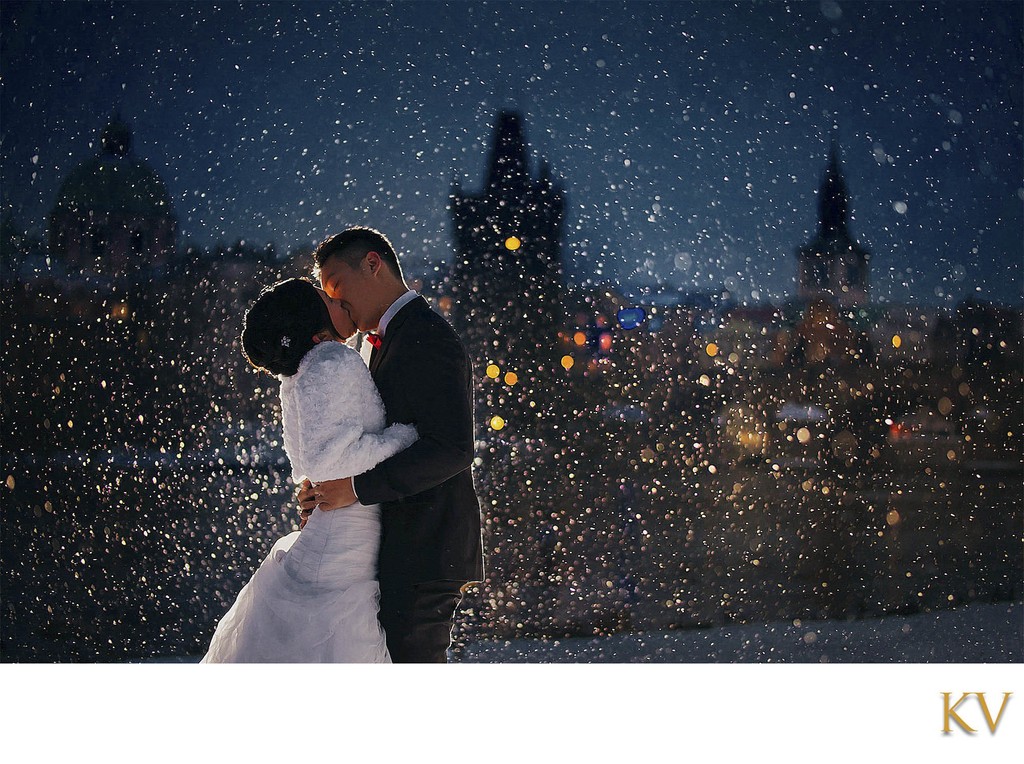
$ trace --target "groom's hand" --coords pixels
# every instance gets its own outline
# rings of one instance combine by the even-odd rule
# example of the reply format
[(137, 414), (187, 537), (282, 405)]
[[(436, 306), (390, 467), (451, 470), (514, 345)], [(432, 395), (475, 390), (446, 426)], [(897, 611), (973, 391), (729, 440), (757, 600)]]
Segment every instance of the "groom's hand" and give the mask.
[(352, 478), (345, 478), (318, 483), (312, 490), (314, 497), (313, 506), (325, 511), (333, 510), (346, 507), (355, 503), (357, 499), (352, 486)]
[(304, 527), (313, 510), (318, 507), (321, 511), (328, 511), (349, 506), (357, 501), (352, 485), (351, 477), (330, 481), (326, 481), (313, 485), (307, 479), (302, 482), (296, 495), (300, 510), (300, 530)]

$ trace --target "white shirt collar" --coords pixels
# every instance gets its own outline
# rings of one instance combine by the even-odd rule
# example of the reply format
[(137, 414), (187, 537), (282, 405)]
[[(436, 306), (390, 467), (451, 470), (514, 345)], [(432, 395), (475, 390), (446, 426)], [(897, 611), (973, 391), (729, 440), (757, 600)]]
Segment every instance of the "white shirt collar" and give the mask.
[(419, 295), (413, 290), (408, 290), (391, 304), (391, 305), (385, 312), (381, 318), (378, 326), (377, 333), (383, 337), (385, 333), (387, 325), (391, 320), (399, 311), (403, 307)]

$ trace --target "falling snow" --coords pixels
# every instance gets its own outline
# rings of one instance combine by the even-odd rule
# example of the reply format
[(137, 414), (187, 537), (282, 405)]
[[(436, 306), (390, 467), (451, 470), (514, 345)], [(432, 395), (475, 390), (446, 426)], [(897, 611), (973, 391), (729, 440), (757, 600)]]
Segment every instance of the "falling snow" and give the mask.
[[(218, 620), (278, 537), (298, 527), (274, 380), (248, 369), (237, 345), (242, 313), (266, 283), (310, 274), (312, 246), (351, 223), (377, 226), (396, 241), (409, 283), (459, 330), (474, 362), (477, 438), (474, 473), (483, 513), (488, 573), (462, 601), (451, 655), (457, 660), (1001, 660), (981, 644), (1020, 644), (1022, 468), (1022, 345), (1021, 8), (1013, 2), (930, 7), (830, 1), (807, 3), (705, 3), (551, 4), (5, 4), (3, 9), (2, 278), (3, 661), (131, 661), (202, 653)], [(960, 646), (925, 654), (920, 640), (938, 619), (957, 619)], [(841, 636), (850, 622), (874, 649), (896, 628), (890, 651), (855, 648)]]

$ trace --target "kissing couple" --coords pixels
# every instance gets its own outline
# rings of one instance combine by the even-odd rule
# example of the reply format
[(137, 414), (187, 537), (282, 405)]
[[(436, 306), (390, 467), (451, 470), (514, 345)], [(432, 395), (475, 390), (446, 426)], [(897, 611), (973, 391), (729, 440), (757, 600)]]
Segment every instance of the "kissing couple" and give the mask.
[[(241, 339), (243, 352), (253, 366), (280, 378), (283, 434), (301, 513), (300, 529), (278, 540), (218, 625), (203, 662), (357, 662), (446, 663), (454, 617), (466, 585), (484, 578), (480, 510), (471, 475), (474, 441), (472, 371), (466, 350), (451, 326), (406, 284), (394, 247), (380, 231), (356, 226), (325, 239), (313, 253), (315, 277), (321, 286), (303, 279), (288, 279), (264, 290), (245, 315)], [(368, 357), (344, 343), (362, 331)]]

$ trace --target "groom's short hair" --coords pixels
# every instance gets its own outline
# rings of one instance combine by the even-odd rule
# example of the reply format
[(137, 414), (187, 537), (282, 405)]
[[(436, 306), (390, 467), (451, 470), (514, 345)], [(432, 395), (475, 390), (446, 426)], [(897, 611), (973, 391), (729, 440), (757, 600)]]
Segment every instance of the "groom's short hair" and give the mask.
[(404, 279), (395, 248), (384, 234), (370, 227), (356, 226), (346, 229), (329, 237), (319, 244), (312, 254), (317, 272), (329, 258), (338, 256), (349, 266), (355, 269), (368, 252), (376, 251), (392, 272), (400, 280)]

